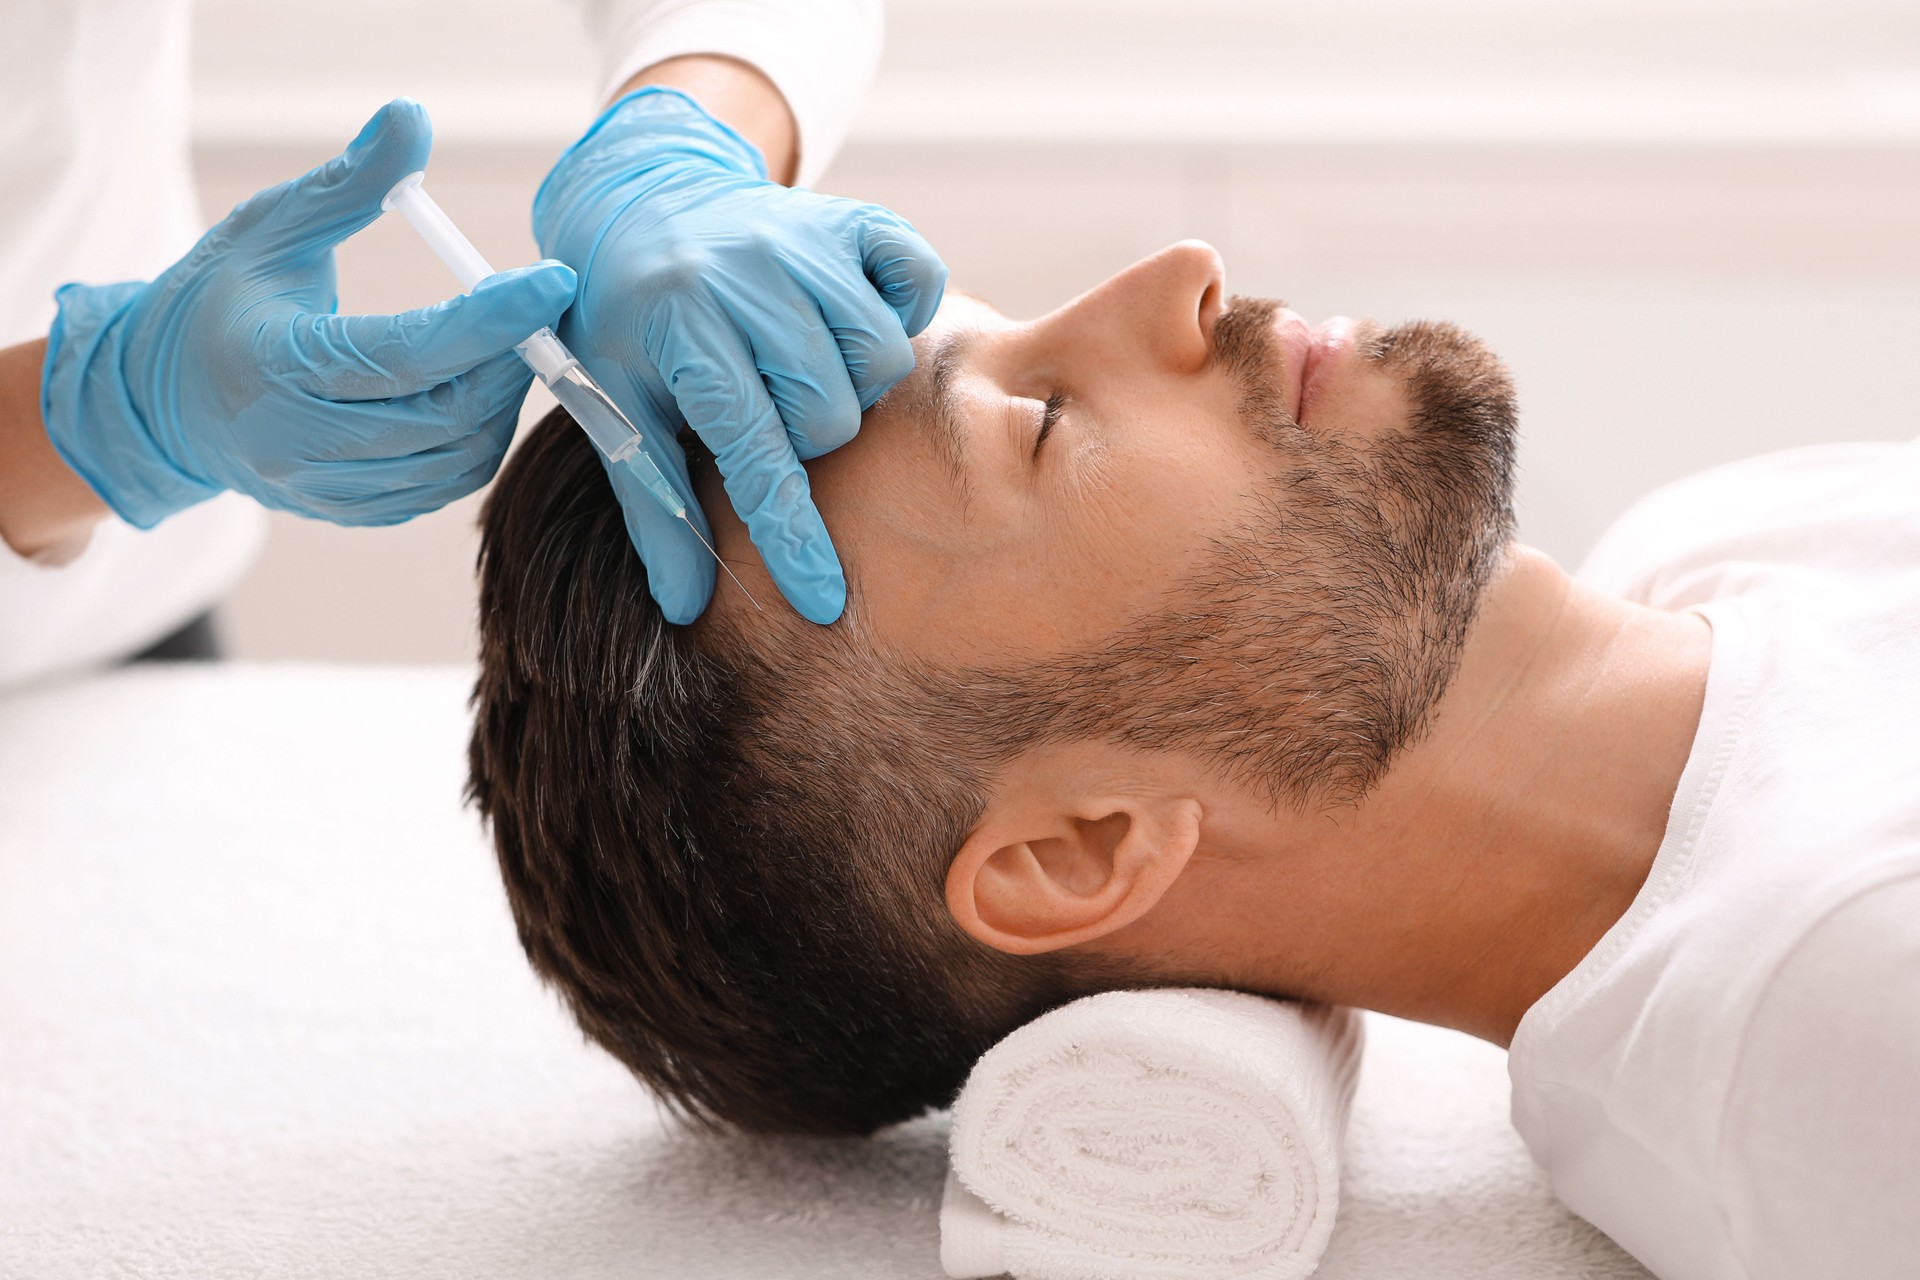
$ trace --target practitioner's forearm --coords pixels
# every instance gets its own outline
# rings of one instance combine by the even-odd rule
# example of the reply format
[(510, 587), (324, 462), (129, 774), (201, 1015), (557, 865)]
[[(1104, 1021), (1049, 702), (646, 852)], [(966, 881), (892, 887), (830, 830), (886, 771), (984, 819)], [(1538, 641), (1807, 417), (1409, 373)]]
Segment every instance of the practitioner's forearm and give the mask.
[(105, 504), (61, 458), (49, 440), (41, 414), (40, 389), (47, 342), (42, 339), (0, 350), (0, 536), (19, 555), (54, 560), (83, 546), (94, 525), (109, 512)]
[(796, 120), (782, 93), (767, 77), (751, 65), (729, 57), (703, 54), (671, 58), (648, 67), (632, 76), (613, 94), (615, 98), (649, 84), (681, 89), (698, 101), (703, 109), (742, 134), (762, 152), (771, 179), (789, 186), (795, 179), (798, 157), (798, 136)]

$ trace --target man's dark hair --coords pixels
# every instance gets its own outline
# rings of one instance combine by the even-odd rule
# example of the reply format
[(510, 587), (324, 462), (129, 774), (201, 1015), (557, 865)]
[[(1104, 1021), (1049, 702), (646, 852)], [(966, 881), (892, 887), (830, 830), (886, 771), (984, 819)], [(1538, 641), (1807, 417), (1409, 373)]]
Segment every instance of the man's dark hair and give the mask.
[[(810, 625), (775, 600), (764, 613), (712, 610), (691, 628), (664, 622), (591, 444), (560, 410), (547, 416), (508, 462), (485, 507), (480, 565), (481, 664), (470, 753), (471, 793), (489, 822), (520, 939), (536, 970), (564, 996), (583, 1030), (690, 1118), (760, 1131), (866, 1132), (949, 1102), (982, 1051), (1025, 1020), (1090, 991), (1189, 980), (1168, 970), (1134, 971), (1081, 951), (1013, 958), (973, 941), (952, 919), (943, 899), (947, 866), (981, 816), (996, 774), (1034, 745), (1094, 738), (1141, 750), (1189, 750), (1282, 804), (1356, 801), (1419, 730), (1451, 676), (1475, 603), (1509, 531), (1511, 404), (1503, 370), (1442, 330), (1389, 333), (1372, 355), (1390, 361), (1396, 346), (1446, 376), (1418, 396), (1429, 412), (1404, 451), (1370, 462), (1281, 425), (1273, 442), (1301, 460), (1261, 492), (1248, 524), (1162, 607), (1094, 648), (1005, 670), (939, 670), (879, 644), (864, 621), (858, 566), (850, 563), (848, 613), (831, 628)], [(1268, 312), (1246, 306), (1216, 324), (1216, 354), (1247, 386), (1249, 420), (1273, 417)], [(1386, 475), (1406, 492), (1370, 491)], [(689, 442), (696, 473), (712, 464)]]
[[(481, 556), (481, 663), (470, 752), (470, 793), (489, 822), (520, 939), (536, 970), (563, 994), (584, 1031), (690, 1118), (768, 1132), (866, 1132), (948, 1102), (974, 1060), (1005, 1030), (1083, 991), (1059, 980), (1060, 965), (1014, 965), (961, 933), (943, 908), (943, 863), (929, 866), (928, 849), (956, 850), (980, 811), (978, 778), (931, 743), (865, 741), (854, 691), (826, 679), (798, 642), (781, 662), (710, 616), (692, 628), (668, 624), (652, 600), (613, 492), (587, 439), (559, 409), (542, 420), (506, 466), (485, 507)], [(756, 613), (769, 635), (803, 643), (821, 628)]]

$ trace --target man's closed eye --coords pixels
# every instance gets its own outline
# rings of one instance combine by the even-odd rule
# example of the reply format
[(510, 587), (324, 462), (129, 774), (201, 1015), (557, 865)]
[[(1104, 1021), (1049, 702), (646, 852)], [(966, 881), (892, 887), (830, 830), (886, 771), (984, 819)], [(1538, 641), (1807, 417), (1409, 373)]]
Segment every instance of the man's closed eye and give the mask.
[(1042, 408), (1033, 446), (1033, 457), (1036, 461), (1041, 449), (1061, 417), (1068, 398), (1064, 392), (1056, 389), (1042, 403)]

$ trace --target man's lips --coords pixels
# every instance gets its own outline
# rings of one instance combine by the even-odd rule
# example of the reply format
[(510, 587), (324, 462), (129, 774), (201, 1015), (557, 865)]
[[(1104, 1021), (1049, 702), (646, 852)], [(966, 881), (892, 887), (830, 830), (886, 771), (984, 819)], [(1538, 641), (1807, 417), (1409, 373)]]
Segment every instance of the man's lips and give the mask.
[(1315, 328), (1295, 312), (1282, 307), (1275, 316), (1276, 344), (1282, 364), (1282, 384), (1288, 396), (1287, 408), (1296, 425), (1304, 425), (1307, 416), (1354, 349), (1354, 322), (1346, 317), (1336, 317)]

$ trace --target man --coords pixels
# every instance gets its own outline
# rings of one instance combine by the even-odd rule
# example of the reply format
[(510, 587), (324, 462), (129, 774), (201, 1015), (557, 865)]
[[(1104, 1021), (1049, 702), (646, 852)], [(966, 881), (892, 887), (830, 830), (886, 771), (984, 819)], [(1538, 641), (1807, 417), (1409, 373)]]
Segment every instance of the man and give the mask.
[[(948, 1101), (979, 1051), (1060, 1001), (1115, 986), (1202, 984), (1372, 1008), (1510, 1044), (1516, 1123), (1563, 1198), (1666, 1278), (1908, 1274), (1920, 1234), (1920, 927), (1920, 448), (1815, 449), (1716, 472), (1658, 495), (1615, 526), (1580, 579), (1511, 539), (1513, 393), (1494, 355), (1449, 325), (1307, 324), (1274, 304), (1227, 297), (1217, 255), (1185, 243), (1148, 258), (1040, 321), (1011, 323), (977, 300), (952, 297), (919, 343), (919, 368), (868, 414), (857, 441), (809, 466), (814, 492), (850, 572), (847, 616), (823, 629), (722, 586), (708, 615), (683, 631), (653, 609), (591, 455), (559, 417), (546, 422), (504, 474), (486, 512), (472, 789), (489, 820), (524, 947), (590, 1035), (691, 1116), (764, 1130), (866, 1131)], [(756, 593), (765, 578), (708, 476), (700, 480), (723, 555)]]
[[(534, 202), (535, 234), (552, 261), (501, 273), (454, 301), (396, 316), (335, 315), (333, 246), (377, 218), (393, 183), (428, 166), (432, 132), (418, 103), (389, 102), (336, 160), (250, 198), (202, 236), (187, 159), (188, 0), (79, 0), (53, 5), (0, 3), (14, 57), (0, 86), (11, 127), (0, 143), (0, 688), (134, 654), (207, 608), (237, 581), (260, 541), (257, 504), (342, 524), (389, 525), (438, 508), (489, 481), (508, 444), (531, 376), (513, 347), (551, 324), (636, 422), (676, 480), (685, 476), (672, 436), (686, 422), (707, 441), (783, 595), (817, 622), (839, 615), (845, 583), (799, 464), (852, 436), (861, 412), (912, 365), (909, 342), (937, 305), (946, 270), (911, 228), (886, 210), (789, 187), (816, 177), (835, 151), (879, 55), (879, 0), (598, 0), (589, 6), (606, 107), (551, 171)], [(668, 617), (690, 622), (710, 597), (715, 567), (693, 530), (665, 516), (624, 471), (615, 473), (634, 541)]]

